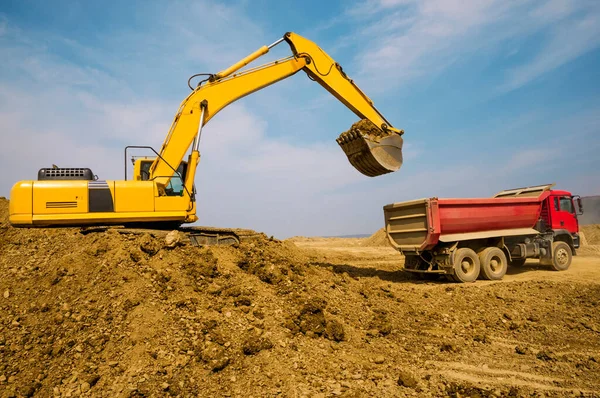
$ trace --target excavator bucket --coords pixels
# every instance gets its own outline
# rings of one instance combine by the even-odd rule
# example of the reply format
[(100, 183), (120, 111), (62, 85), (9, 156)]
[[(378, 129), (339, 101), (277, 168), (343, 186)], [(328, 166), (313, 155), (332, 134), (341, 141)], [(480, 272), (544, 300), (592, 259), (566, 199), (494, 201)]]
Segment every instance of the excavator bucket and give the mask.
[(358, 171), (367, 176), (373, 177), (396, 171), (401, 167), (403, 159), (402, 154), (403, 138), (397, 133), (384, 131), (368, 120), (364, 119), (354, 124), (348, 131), (341, 134), (336, 140), (348, 158), (350, 162)]

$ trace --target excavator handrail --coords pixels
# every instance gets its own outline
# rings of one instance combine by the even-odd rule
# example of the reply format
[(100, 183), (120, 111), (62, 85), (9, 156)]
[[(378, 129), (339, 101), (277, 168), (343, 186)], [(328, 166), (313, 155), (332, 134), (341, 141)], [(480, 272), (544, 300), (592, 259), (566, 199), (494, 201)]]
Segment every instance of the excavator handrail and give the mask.
[[(160, 158), (161, 156), (153, 147), (149, 146), (129, 145), (124, 148), (124, 180), (127, 181), (127, 169), (128, 161), (127, 163), (128, 158), (127, 153), (128, 149), (149, 149), (157, 155), (157, 158)], [(171, 168), (174, 172), (176, 172), (176, 168), (175, 170), (165, 159), (165, 161)]]

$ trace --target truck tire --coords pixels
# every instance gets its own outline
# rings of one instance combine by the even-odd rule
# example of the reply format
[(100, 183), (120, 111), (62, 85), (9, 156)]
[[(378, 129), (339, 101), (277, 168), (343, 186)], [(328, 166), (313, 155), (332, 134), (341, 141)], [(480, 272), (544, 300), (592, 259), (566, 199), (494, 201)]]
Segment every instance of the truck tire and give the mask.
[(518, 258), (516, 259), (512, 259), (510, 263), (511, 266), (518, 267), (523, 267), (526, 261), (526, 258)]
[(480, 277), (487, 280), (501, 280), (507, 271), (508, 264), (506, 256), (502, 250), (496, 247), (488, 247), (482, 251), (479, 255), (481, 272)]
[(454, 258), (453, 262), (454, 266), (454, 279), (458, 282), (474, 282), (478, 278), (480, 271), (480, 261), (478, 255), (472, 249), (466, 248), (459, 248), (454, 254)]
[(553, 243), (552, 248), (553, 248), (552, 255), (552, 259), (551, 266), (553, 270), (559, 271), (563, 271), (568, 269), (571, 263), (572, 259), (572, 252), (570, 246), (564, 242), (559, 241)]

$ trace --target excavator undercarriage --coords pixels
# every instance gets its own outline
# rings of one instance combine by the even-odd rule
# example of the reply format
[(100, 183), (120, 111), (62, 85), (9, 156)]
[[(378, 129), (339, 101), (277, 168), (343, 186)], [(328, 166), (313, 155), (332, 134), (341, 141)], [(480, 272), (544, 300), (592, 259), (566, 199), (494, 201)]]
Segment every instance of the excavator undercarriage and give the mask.
[(198, 247), (205, 246), (234, 246), (244, 242), (259, 240), (265, 240), (269, 238), (263, 233), (248, 229), (232, 228), (220, 228), (199, 226), (189, 227), (184, 227), (166, 228), (166, 226), (155, 225), (154, 228), (138, 226), (101, 226), (81, 227), (80, 233), (86, 235), (86, 234), (110, 231), (114, 231), (122, 235), (140, 235), (149, 234), (155, 237), (162, 238), (166, 240), (168, 235), (174, 231), (178, 232), (177, 242), (173, 241), (172, 244), (187, 244)]

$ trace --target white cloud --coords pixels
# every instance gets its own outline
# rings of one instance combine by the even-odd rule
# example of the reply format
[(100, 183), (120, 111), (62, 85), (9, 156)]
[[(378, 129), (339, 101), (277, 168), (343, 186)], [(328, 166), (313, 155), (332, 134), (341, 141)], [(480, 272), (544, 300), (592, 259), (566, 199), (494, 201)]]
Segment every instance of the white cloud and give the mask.
[(550, 38), (539, 54), (530, 61), (511, 70), (503, 90), (514, 89), (598, 46), (598, 2), (555, 0), (542, 1), (524, 0), (517, 1), (491, 0), (466, 2), (458, 0), (374, 0), (358, 4), (348, 10), (347, 16), (357, 28), (351, 28), (352, 34), (365, 50), (356, 58), (361, 71), (360, 78), (370, 90), (402, 84), (417, 79), (431, 78), (470, 53), (484, 49), (489, 49), (508, 39), (520, 41), (524, 38), (541, 31)]
[(541, 164), (556, 157), (556, 153), (554, 150), (544, 147), (545, 148), (522, 149), (513, 154), (507, 164), (506, 171), (515, 171)]
[(600, 9), (599, 12), (591, 13), (580, 19), (572, 23), (559, 25), (552, 33), (551, 37), (535, 57), (527, 64), (515, 68), (509, 71), (507, 81), (501, 88), (502, 91), (509, 91), (518, 88), (540, 76), (600, 46)]

